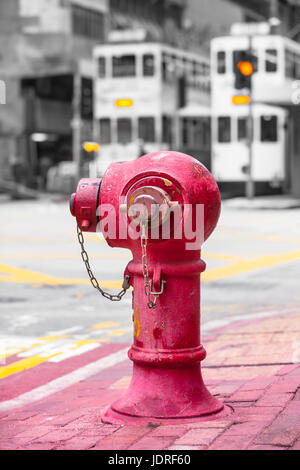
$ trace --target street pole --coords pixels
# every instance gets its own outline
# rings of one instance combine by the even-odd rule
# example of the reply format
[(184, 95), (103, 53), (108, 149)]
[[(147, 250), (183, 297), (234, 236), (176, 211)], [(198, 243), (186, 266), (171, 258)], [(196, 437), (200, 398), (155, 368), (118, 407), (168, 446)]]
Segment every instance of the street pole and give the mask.
[(74, 74), (73, 97), (73, 108), (72, 131), (72, 148), (73, 160), (76, 165), (76, 180), (78, 181), (81, 176), (81, 129), (82, 125), (81, 112), (81, 78), (79, 68), (77, 64), (76, 70)]
[[(247, 138), (248, 146), (248, 168), (246, 186), (246, 197), (249, 199), (253, 199), (255, 196), (255, 184), (253, 178), (253, 119), (253, 112), (252, 95), (253, 97), (252, 88), (252, 76), (251, 78), (251, 83), (249, 91), (250, 99), (248, 106), (248, 121), (247, 126), (248, 140)], [(250, 58), (252, 55), (252, 36), (250, 33), (249, 38), (249, 50)]]

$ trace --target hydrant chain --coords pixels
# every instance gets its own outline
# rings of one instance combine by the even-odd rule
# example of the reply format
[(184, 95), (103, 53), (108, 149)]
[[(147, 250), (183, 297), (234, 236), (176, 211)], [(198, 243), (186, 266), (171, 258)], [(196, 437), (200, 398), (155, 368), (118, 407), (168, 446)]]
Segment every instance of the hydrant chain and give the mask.
[(121, 291), (117, 294), (110, 294), (102, 289), (99, 284), (91, 269), (89, 262), (89, 258), (84, 246), (84, 239), (83, 234), (81, 230), (77, 224), (77, 234), (79, 243), (81, 247), (81, 256), (86, 268), (92, 286), (100, 292), (102, 296), (112, 301), (120, 301), (130, 286), (129, 281), (130, 277), (127, 275), (125, 275)]
[[(153, 292), (152, 288), (153, 284), (152, 280), (149, 281), (149, 270), (147, 252), (147, 222), (143, 221), (141, 224), (141, 236), (142, 258), (142, 267), (144, 279), (144, 288), (145, 294), (148, 299), (147, 303), (148, 307), (154, 309), (157, 305), (156, 306), (157, 299), (159, 295), (163, 294), (164, 290), (164, 285), (166, 281), (162, 280), (161, 283), (161, 290), (158, 292)], [(152, 294), (154, 296), (154, 300), (149, 299)]]

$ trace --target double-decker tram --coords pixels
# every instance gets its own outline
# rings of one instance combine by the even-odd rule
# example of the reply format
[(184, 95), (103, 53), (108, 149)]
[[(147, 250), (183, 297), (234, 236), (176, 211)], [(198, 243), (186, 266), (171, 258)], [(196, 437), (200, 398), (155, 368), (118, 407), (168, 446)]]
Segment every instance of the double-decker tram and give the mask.
[[(252, 177), (258, 189), (265, 191), (271, 187), (288, 189), (291, 177), (291, 164), (290, 160), (292, 152), (290, 143), (300, 139), (300, 135), (291, 124), (291, 111), (300, 95), (300, 45), (294, 41), (281, 36), (273, 35), (241, 36), (232, 36), (213, 39), (211, 43), (212, 152), (212, 170), (216, 178), (224, 187), (245, 182), (247, 178), (247, 167), (249, 167), (250, 146), (249, 142), (248, 123), (251, 118), (253, 127), (251, 143), (252, 166)], [(250, 95), (251, 104), (233, 105), (232, 98), (240, 92), (235, 89), (235, 70), (238, 54), (242, 51), (251, 51), (253, 70), (251, 91)]]
[[(209, 132), (199, 117), (179, 115), (179, 110), (187, 110), (191, 104), (203, 110), (207, 110), (210, 102), (210, 71), (209, 58), (160, 43), (138, 42), (112, 42), (95, 47), (94, 53), (94, 91), (94, 137), (100, 145), (97, 158), (97, 166), (98, 174), (102, 174), (111, 162), (134, 159), (146, 153), (168, 149), (186, 151), (189, 145), (202, 145), (202, 150), (198, 148), (199, 159), (202, 151), (207, 153), (210, 145)], [(190, 126), (194, 127), (193, 135), (185, 130)], [(200, 131), (203, 141), (199, 142)]]

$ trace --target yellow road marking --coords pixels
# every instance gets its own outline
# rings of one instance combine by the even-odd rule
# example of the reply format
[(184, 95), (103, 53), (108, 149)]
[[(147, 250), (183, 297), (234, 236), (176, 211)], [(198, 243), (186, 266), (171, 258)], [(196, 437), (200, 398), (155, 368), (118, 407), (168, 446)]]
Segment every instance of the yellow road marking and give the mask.
[(202, 281), (207, 282), (211, 282), (216, 280), (223, 279), (231, 277), (247, 272), (261, 269), (282, 264), (300, 259), (300, 250), (296, 251), (272, 255), (267, 255), (261, 256), (249, 261), (241, 261), (231, 265), (208, 270), (202, 276)]
[(114, 326), (118, 326), (121, 324), (118, 322), (100, 322), (102, 323), (95, 324), (91, 326), (88, 330), (95, 330), (109, 328)]
[(237, 309), (243, 307), (245, 307), (245, 304), (232, 304), (228, 305), (224, 304), (226, 305), (217, 305), (206, 307), (202, 307), (201, 310), (202, 312), (207, 311), (212, 311), (222, 309), (227, 309), (225, 310), (232, 309)]
[(127, 329), (118, 329), (120, 330), (116, 330), (108, 332), (107, 334), (111, 336), (121, 336), (125, 334), (131, 330)]
[(42, 363), (59, 354), (61, 353), (57, 353), (47, 357), (33, 356), (16, 361), (6, 366), (0, 367), (0, 379), (8, 376), (36, 366)]
[[(74, 236), (66, 237), (57, 237), (59, 238), (51, 237), (0, 237), (0, 242), (11, 243), (15, 242), (18, 243), (32, 243), (43, 242), (47, 243), (51, 242), (58, 242), (62, 243), (67, 241), (68, 242), (71, 240), (76, 240), (76, 234), (74, 231)], [(101, 235), (99, 236), (85, 233), (85, 238), (86, 240), (94, 242), (95, 241), (100, 242), (104, 242), (105, 240), (103, 236)]]
[[(203, 282), (209, 282), (235, 276), (247, 272), (261, 269), (282, 264), (300, 259), (300, 250), (295, 251), (270, 255), (266, 255), (260, 256), (251, 260), (243, 260), (237, 257), (235, 263), (217, 268), (207, 270), (202, 276)], [(7, 274), (0, 276), (0, 282), (6, 282), (29, 283), (39, 285), (74, 285), (83, 284), (87, 285), (91, 282), (87, 279), (60, 278), (24, 269), (13, 267), (0, 262), (0, 272)], [(121, 287), (123, 281), (102, 281), (101, 285), (105, 288), (112, 289)], [(224, 256), (222, 255), (214, 255), (217, 256)]]
[[(17, 254), (1, 254), (0, 257), (2, 259), (81, 259), (81, 253), (75, 254), (21, 254)], [(114, 258), (126, 259), (130, 257), (130, 255), (125, 253), (88, 253), (91, 258), (105, 259)]]
[[(0, 282), (9, 282), (26, 283), (30, 283), (40, 285), (67, 285), (90, 284), (89, 279), (58, 278), (53, 276), (47, 275), (37, 272), (19, 268), (14, 267), (1, 263), (0, 264), (0, 272), (7, 274), (0, 277)], [(121, 281), (104, 281), (100, 284), (105, 288), (120, 288), (122, 283)]]

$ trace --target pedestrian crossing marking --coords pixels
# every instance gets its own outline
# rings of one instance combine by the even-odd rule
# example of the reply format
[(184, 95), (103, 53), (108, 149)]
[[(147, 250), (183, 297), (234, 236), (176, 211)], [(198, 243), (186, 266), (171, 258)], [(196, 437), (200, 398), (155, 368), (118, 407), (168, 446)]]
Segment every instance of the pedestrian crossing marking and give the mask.
[[(113, 336), (122, 336), (131, 330), (119, 328), (120, 322), (101, 322), (85, 330), (81, 327), (82, 331), (90, 331), (90, 334), (97, 334), (99, 338), (91, 338), (86, 334), (82, 335), (78, 334), (78, 327), (73, 327), (64, 331), (69, 331), (73, 329), (76, 333), (72, 336), (69, 334), (58, 334), (58, 332), (54, 334), (40, 337), (35, 340), (32, 338), (23, 338), (15, 337), (9, 338), (0, 338), (0, 362), (2, 358), (3, 367), (0, 367), (0, 379), (34, 367), (46, 361), (56, 363), (74, 357), (92, 350), (99, 347), (103, 344), (108, 343)], [(15, 355), (18, 358), (10, 364), (5, 365), (5, 358)], [(22, 347), (17, 347), (20, 340)], [(102, 332), (106, 336), (100, 336)], [(1, 345), (1, 339), (2, 339), (2, 348)]]

